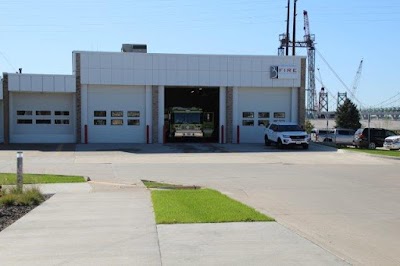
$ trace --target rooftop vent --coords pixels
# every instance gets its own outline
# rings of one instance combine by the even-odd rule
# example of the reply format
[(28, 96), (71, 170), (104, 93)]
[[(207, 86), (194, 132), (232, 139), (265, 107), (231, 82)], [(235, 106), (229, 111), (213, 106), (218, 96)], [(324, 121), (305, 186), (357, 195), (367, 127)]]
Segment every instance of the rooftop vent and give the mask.
[(124, 52), (144, 53), (147, 53), (147, 45), (143, 44), (122, 44), (122, 46), (121, 51)]

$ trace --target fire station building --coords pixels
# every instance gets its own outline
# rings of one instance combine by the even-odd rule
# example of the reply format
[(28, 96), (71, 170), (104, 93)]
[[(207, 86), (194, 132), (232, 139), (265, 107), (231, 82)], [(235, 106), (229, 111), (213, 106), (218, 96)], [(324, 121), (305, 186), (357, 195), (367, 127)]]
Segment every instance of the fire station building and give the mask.
[(212, 55), (184, 54), (167, 54), (147, 53), (147, 45), (138, 45), (124, 44), (120, 52), (99, 52), (73, 51), (73, 75), (58, 75), (11, 73), (3, 73), (0, 91), (0, 141), (7, 143), (165, 143), (165, 109), (172, 107), (198, 107), (214, 114), (214, 135), (209, 141), (217, 143), (264, 143), (264, 126), (273, 121), (287, 121), (304, 124), (305, 116), (305, 90), (306, 58), (299, 56), (286, 57), (280, 56)]

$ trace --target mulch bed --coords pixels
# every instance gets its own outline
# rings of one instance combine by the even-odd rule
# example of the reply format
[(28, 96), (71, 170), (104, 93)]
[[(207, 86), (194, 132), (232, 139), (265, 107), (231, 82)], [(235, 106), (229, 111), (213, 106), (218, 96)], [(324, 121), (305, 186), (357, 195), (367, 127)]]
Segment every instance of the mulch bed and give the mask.
[[(39, 205), (34, 205), (36, 206), (4, 206), (0, 207), (0, 232), (13, 223), (29, 212), (33, 209)], [(52, 196), (52, 195), (48, 194), (44, 194), (45, 200), (46, 200)]]

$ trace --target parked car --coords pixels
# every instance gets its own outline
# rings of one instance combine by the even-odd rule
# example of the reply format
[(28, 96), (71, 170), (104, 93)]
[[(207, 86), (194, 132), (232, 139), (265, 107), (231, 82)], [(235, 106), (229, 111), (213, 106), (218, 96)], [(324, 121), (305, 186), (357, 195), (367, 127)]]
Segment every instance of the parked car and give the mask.
[(394, 135), (396, 136), (392, 136), (385, 138), (385, 140), (383, 146), (385, 148), (391, 150), (399, 150), (400, 148), (400, 135)]
[(323, 141), (328, 142), (332, 142), (336, 144), (337, 145), (353, 145), (353, 140), (355, 132), (355, 130), (351, 129), (336, 128), (330, 131)]
[[(357, 148), (365, 148), (374, 149), (377, 147), (383, 147), (384, 142), (387, 137), (393, 136), (397, 135), (393, 131), (381, 128), (360, 128), (355, 132), (353, 141), (353, 145)], [(369, 136), (368, 138), (369, 134), (370, 132), (370, 138)]]
[(316, 142), (324, 142), (326, 138), (332, 131), (332, 129), (326, 129), (328, 128), (322, 129), (313, 128), (311, 132), (311, 141)]
[(309, 148), (310, 137), (298, 124), (289, 122), (273, 122), (266, 127), (264, 134), (265, 145), (268, 146), (272, 143), (276, 144), (278, 148), (281, 148), (291, 146), (302, 146), (304, 150)]

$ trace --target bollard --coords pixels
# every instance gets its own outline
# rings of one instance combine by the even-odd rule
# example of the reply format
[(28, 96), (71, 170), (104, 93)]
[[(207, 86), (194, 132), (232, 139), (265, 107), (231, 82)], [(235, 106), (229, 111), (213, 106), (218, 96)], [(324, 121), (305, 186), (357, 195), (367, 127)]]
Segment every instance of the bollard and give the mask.
[(22, 191), (23, 185), (23, 152), (19, 151), (18, 153), (17, 151), (17, 189), (20, 191)]

